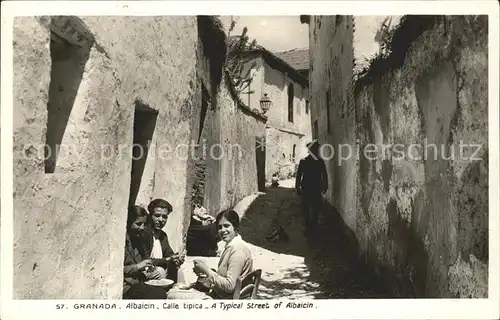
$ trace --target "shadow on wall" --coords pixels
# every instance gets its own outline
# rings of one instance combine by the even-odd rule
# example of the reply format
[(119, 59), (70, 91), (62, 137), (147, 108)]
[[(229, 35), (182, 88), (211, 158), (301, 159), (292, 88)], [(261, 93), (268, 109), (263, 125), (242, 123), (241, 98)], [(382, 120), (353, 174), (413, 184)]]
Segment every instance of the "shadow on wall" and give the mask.
[(150, 144), (152, 140), (158, 115), (158, 111), (151, 108), (147, 105), (139, 101), (135, 101), (135, 106), (133, 132), (132, 160), (131, 173), (131, 180), (129, 200), (129, 207), (135, 204), (136, 199), (139, 192), (143, 174), (148, 156)]
[[(405, 297), (424, 298), (426, 294), (427, 266), (429, 258), (424, 246), (424, 244), (418, 233), (418, 220), (413, 218), (410, 226), (401, 218), (402, 214), (398, 209), (396, 200), (391, 199), (388, 204), (386, 210), (389, 219), (387, 235), (388, 239), (399, 245), (399, 249), (395, 252), (397, 264), (393, 267), (398, 271), (383, 269), (383, 279), (387, 279), (391, 286), (392, 292), (397, 292), (400, 297)], [(416, 197), (416, 202), (422, 202), (422, 191)], [(414, 209), (412, 215), (417, 216)], [(421, 220), (420, 223), (425, 223)]]
[[(362, 256), (365, 265), (369, 266), (382, 280), (386, 287), (394, 296), (403, 297), (425, 297), (426, 291), (428, 257), (421, 236), (427, 228), (429, 221), (428, 212), (433, 209), (425, 206), (426, 201), (424, 192), (420, 191), (412, 200), (412, 213), (411, 224), (406, 223), (402, 218), (403, 214), (399, 211), (396, 199), (390, 199), (384, 206), (388, 219), (387, 234), (381, 233), (375, 234), (369, 237), (366, 251)], [(359, 176), (358, 185), (359, 212), (358, 218), (368, 225), (379, 223), (372, 220), (370, 209), (377, 200), (373, 195), (378, 182), (382, 183), (384, 192), (389, 193), (394, 168), (391, 160), (381, 160), (381, 175), (377, 174), (376, 161), (360, 156), (358, 167)], [(385, 142), (390, 133), (389, 95), (387, 84), (381, 80), (375, 86), (373, 97), (374, 110), (381, 124), (382, 135)], [(363, 110), (358, 113), (356, 132), (362, 142), (360, 147), (364, 148), (367, 144), (375, 143), (375, 135), (372, 129), (373, 115), (367, 110)], [(395, 245), (395, 250), (390, 249), (394, 265), (390, 266), (379, 263), (380, 247)]]
[[(276, 253), (304, 257), (305, 266), (284, 269), (282, 278), (275, 281), (267, 280), (265, 267), (263, 271), (262, 287), (259, 294), (260, 298), (271, 298), (279, 292), (281, 297), (294, 298), (299, 298), (303, 295), (312, 295), (317, 299), (342, 298), (367, 298), (388, 297), (384, 287), (372, 273), (364, 267), (358, 259), (357, 243), (353, 233), (344, 223), (340, 215), (325, 202), (320, 220), (320, 228), (316, 238), (308, 240), (303, 234), (302, 215), (300, 208), (300, 199), (293, 188), (271, 187), (265, 190), (265, 194), (260, 194), (252, 203), (242, 218), (240, 231), (244, 240), (252, 244)], [(279, 240), (266, 239), (276, 230), (281, 228), (286, 235), (278, 236)], [(298, 278), (301, 282), (297, 283)]]
[[(47, 108), (47, 123), (45, 157), (45, 173), (54, 173), (56, 168), (57, 158), (66, 128), (82, 79), (86, 64), (89, 58), (91, 48), (93, 44), (93, 39), (91, 39), (81, 45), (74, 44), (63, 38), (52, 30), (50, 43), (51, 67), (49, 93)], [(52, 23), (50, 28), (57, 28)]]

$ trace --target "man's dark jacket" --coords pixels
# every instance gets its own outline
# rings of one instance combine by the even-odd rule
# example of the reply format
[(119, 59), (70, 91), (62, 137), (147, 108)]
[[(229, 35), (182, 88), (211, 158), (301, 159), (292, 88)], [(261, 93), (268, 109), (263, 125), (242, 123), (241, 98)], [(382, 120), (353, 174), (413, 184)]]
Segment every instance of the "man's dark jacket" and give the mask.
[(310, 155), (300, 160), (297, 172), (296, 179), (296, 187), (307, 193), (319, 193), (328, 189), (328, 178), (325, 164), (323, 160), (319, 158), (315, 159)]
[[(153, 265), (163, 267), (167, 272), (167, 278), (177, 282), (177, 268), (173, 261), (168, 259), (175, 254), (169, 243), (167, 234), (161, 230), (159, 232), (159, 238), (161, 245), (162, 249), (163, 257), (162, 259), (152, 259)], [(150, 258), (153, 249), (154, 239), (153, 234), (153, 230), (149, 227), (145, 232), (144, 237), (146, 245), (146, 249)]]

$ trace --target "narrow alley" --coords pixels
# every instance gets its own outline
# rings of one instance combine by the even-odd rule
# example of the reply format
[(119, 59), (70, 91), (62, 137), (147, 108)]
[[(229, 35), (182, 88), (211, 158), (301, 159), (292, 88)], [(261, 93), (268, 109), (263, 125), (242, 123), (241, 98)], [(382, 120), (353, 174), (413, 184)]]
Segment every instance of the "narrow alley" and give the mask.
[[(263, 270), (259, 291), (259, 299), (321, 299), (344, 298), (382, 298), (388, 296), (382, 287), (376, 283), (376, 277), (363, 268), (356, 256), (355, 252), (346, 237), (342, 220), (338, 214), (325, 208), (322, 213), (319, 234), (309, 239), (304, 235), (300, 207), (300, 199), (294, 188), (294, 179), (280, 181), (279, 187), (270, 187), (264, 192), (247, 197), (236, 205), (235, 209), (241, 216), (241, 235), (250, 244), (255, 266)], [(283, 228), (285, 234), (271, 239), (265, 239), (279, 227)]]
[[(491, 240), (489, 166), (497, 150), (490, 150), (489, 130), (488, 17), (484, 15), (409, 15), (393, 16), (318, 15), (262, 16), (108, 16), (44, 15), (16, 17), (13, 24), (13, 85), (12, 170), (13, 220), (13, 299), (169, 299), (177, 293), (184, 298), (281, 299), (429, 298), (491, 298)], [(305, 235), (300, 197), (294, 187), (297, 175), (312, 217), (322, 200), (317, 233)], [(289, 30), (289, 36), (279, 35), (278, 30)], [(217, 244), (226, 248), (217, 256)]]

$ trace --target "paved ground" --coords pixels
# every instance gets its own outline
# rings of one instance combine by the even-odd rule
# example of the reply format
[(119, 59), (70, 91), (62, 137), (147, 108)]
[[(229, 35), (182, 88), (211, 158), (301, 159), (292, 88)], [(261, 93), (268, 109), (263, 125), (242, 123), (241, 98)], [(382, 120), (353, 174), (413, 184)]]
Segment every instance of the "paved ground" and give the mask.
[[(254, 267), (263, 269), (262, 280), (259, 291), (259, 298), (263, 299), (272, 298), (277, 299), (281, 298), (292, 299), (369, 298), (384, 297), (384, 290), (377, 287), (375, 277), (361, 267), (340, 229), (337, 216), (331, 212), (323, 214), (320, 220), (320, 229), (314, 237), (307, 238), (303, 233), (300, 205), (300, 199), (293, 188), (293, 180), (280, 181), (280, 187), (270, 188), (264, 193), (250, 196), (242, 200), (234, 209), (242, 216), (241, 230), (242, 238), (250, 244), (254, 260)], [(265, 238), (278, 226), (282, 226), (289, 237), (289, 241), (284, 240), (270, 241)]]

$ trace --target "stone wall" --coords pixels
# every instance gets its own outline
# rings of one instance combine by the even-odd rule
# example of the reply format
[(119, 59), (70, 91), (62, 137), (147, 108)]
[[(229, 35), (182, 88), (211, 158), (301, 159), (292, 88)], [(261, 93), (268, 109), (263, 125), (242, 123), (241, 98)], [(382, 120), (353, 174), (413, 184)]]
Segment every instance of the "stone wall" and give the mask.
[[(252, 109), (260, 110), (260, 100), (265, 92), (273, 104), (265, 115), (268, 119), (266, 124), (267, 128), (265, 136), (266, 153), (265, 166), (265, 181), (270, 184), (273, 175), (277, 173), (280, 179), (286, 179), (294, 176), (299, 160), (307, 155), (306, 144), (312, 140), (310, 112), (306, 112), (306, 100), (309, 100), (309, 92), (307, 87), (292, 80), (284, 71), (271, 67), (261, 55), (257, 53), (250, 59), (249, 66), (254, 60), (256, 64), (253, 71), (253, 80), (249, 87), (249, 91), (254, 91), (250, 94), (242, 94), (239, 98)], [(294, 105), (293, 122), (288, 122), (288, 85), (294, 86)], [(295, 157), (293, 157), (293, 150), (295, 144)]]
[[(323, 16), (310, 18), (310, 23), (312, 122), (317, 122), (319, 139), (338, 147), (339, 143), (351, 145), (355, 157), (338, 165), (338, 153), (328, 165), (330, 185), (326, 198), (340, 213), (357, 240), (362, 257), (386, 282), (395, 295), (413, 297), (486, 297), (488, 274), (488, 85), (487, 18), (474, 16), (411, 17), (402, 24), (394, 36), (394, 52), (389, 57), (375, 60), (366, 74), (358, 80), (354, 91), (351, 82), (352, 36), (354, 32), (346, 21), (350, 17)], [(328, 99), (331, 103), (328, 113), (325, 104)], [(343, 105), (348, 112), (342, 116)], [(324, 96), (330, 89), (330, 99)], [(332, 121), (328, 130), (328, 115)], [(481, 160), (473, 162), (472, 155)], [(350, 102), (355, 96), (355, 104)]]
[[(251, 110), (232, 94), (224, 78), (217, 96), (217, 106), (208, 112), (204, 130), (207, 130), (205, 146), (206, 152), (205, 206), (210, 214), (215, 216), (221, 211), (232, 207), (241, 199), (258, 191), (258, 178), (260, 174), (257, 169), (257, 155), (262, 156), (258, 149), (257, 140), (265, 136), (265, 118)], [(260, 172), (265, 169), (261, 165)]]
[[(33, 299), (86, 299), (95, 298), (112, 299), (121, 297), (122, 289), (125, 230), (130, 189), (132, 164), (130, 152), (134, 138), (134, 110), (141, 107), (144, 111), (145, 126), (141, 141), (149, 134), (152, 141), (146, 162), (138, 165), (142, 171), (142, 180), (137, 191), (137, 203), (146, 205), (151, 198), (161, 197), (171, 202), (174, 210), (165, 228), (175, 251), (182, 243), (182, 227), (189, 203), (186, 199), (188, 162), (184, 156), (153, 156), (160, 147), (190, 142), (192, 110), (196, 108), (196, 49), (197, 37), (195, 17), (95, 17), (74, 18), (24, 17), (15, 19), (14, 30), (14, 207), (14, 298)], [(45, 160), (42, 146), (46, 143), (66, 145), (68, 153), (51, 162)], [(55, 26), (52, 45), (49, 26), (52, 21)]]
[[(196, 204), (203, 205), (204, 201), (206, 176), (207, 164), (206, 158), (203, 153), (203, 147), (195, 146), (194, 161), (194, 178), (192, 194), (192, 204), (195, 205)], [(198, 123), (197, 129), (200, 130), (194, 138), (193, 140), (198, 144), (203, 143), (206, 139), (207, 135), (206, 130), (202, 130), (205, 123), (207, 117), (208, 109), (210, 106), (208, 102), (208, 95), (202, 94), (202, 98), (200, 114), (200, 119)]]
[(298, 164), (301, 158), (305, 157), (307, 154), (306, 144), (311, 140), (307, 140), (304, 136), (277, 129), (269, 126), (266, 131), (266, 181), (269, 182), (276, 173), (281, 181), (295, 176)]
[[(384, 277), (394, 279), (394, 291), (403, 296), (438, 297), (487, 297), (488, 283), (488, 60), (487, 44), (488, 25), (486, 16), (446, 16), (435, 18), (435, 24), (412, 43), (401, 68), (374, 75), (372, 80), (362, 84), (356, 97), (357, 115), (357, 136), (362, 146), (371, 143), (378, 146), (402, 144), (401, 150), (409, 150), (404, 158), (392, 151), (393, 158), (379, 156), (374, 162), (360, 156), (358, 175), (357, 218), (356, 232), (363, 254)], [(460, 144), (468, 145), (460, 156)], [(478, 154), (472, 145), (481, 145)], [(407, 148), (412, 144), (419, 145), (412, 150)], [(472, 155), (482, 160), (472, 161)]]
[[(203, 42), (200, 35), (198, 46), (198, 56), (197, 73), (199, 85), (198, 98), (200, 101), (200, 108), (198, 113), (194, 120), (193, 132), (194, 134), (192, 141), (194, 145), (194, 155), (193, 168), (194, 174), (191, 193), (191, 209), (193, 210), (196, 205), (205, 205), (205, 187), (207, 172), (206, 143), (209, 133), (209, 129), (206, 125), (211, 123), (212, 111), (218, 101), (212, 101), (212, 83), (210, 73), (210, 63), (208, 58), (203, 55)], [(189, 219), (188, 228), (191, 219)]]
[[(267, 118), (260, 115), (258, 111), (245, 103), (248, 99), (248, 95), (238, 95), (227, 82), (227, 73), (223, 72), (221, 82), (215, 89), (211, 80), (210, 73), (212, 61), (201, 56), (198, 60), (197, 74), (202, 86), (206, 88), (205, 95), (200, 89), (199, 96), (202, 106), (196, 121), (197, 125), (195, 141), (197, 142), (195, 163), (194, 168), (195, 175), (192, 193), (193, 197), (193, 204), (197, 202), (205, 207), (214, 218), (220, 211), (230, 208), (243, 198), (257, 192), (259, 188), (258, 182), (259, 178), (264, 172), (265, 155), (257, 149), (256, 139), (265, 138), (265, 125)], [(259, 59), (258, 61), (254, 80), (259, 78)], [(203, 52), (203, 43), (199, 43), (199, 52)]]

